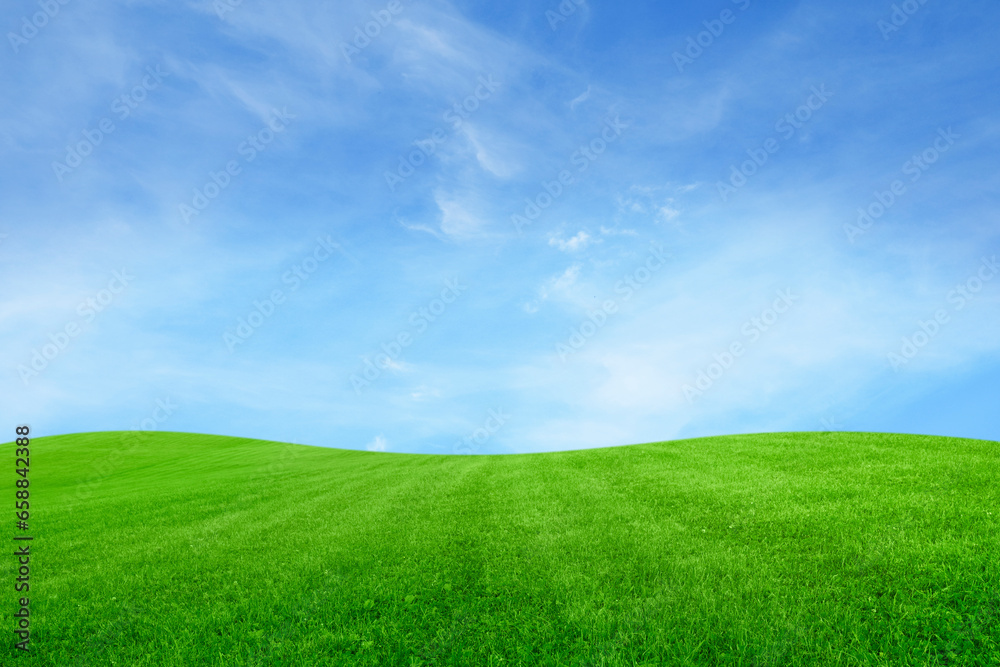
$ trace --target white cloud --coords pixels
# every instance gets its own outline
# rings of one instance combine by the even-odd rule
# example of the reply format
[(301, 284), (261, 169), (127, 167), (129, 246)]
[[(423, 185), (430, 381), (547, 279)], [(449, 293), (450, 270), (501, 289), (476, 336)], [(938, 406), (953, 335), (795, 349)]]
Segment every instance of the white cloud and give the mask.
[(366, 445), (366, 449), (369, 451), (378, 452), (382, 452), (386, 451), (388, 443), (385, 437), (381, 434), (378, 434), (371, 442)]
[(427, 233), (441, 240), (445, 240), (446, 237), (441, 234), (438, 230), (434, 229), (427, 225), (411, 223), (407, 222), (405, 219), (399, 218), (397, 220), (401, 226), (410, 231), (418, 231)]
[(582, 268), (580, 264), (574, 264), (569, 267), (557, 278), (552, 283), (552, 288), (558, 291), (563, 291), (568, 289), (576, 283)]
[(447, 196), (439, 192), (435, 194), (435, 200), (441, 211), (441, 220), (440, 227), (442, 232), (449, 236), (461, 239), (477, 236), (483, 231), (484, 221), (470, 212), (466, 207), (466, 203)]
[(548, 279), (538, 290), (539, 298), (524, 304), (523, 308), (529, 315), (539, 311), (542, 302), (551, 299), (562, 302), (580, 304), (586, 303), (577, 294), (579, 281), (582, 265), (575, 262), (561, 273)]
[(633, 229), (626, 229), (610, 228), (602, 226), (600, 228), (600, 233), (605, 236), (612, 236), (621, 235), (638, 237), (638, 232)]
[(668, 222), (680, 215), (680, 211), (668, 205), (664, 205), (659, 208), (657, 219), (661, 221)]
[(441, 393), (438, 389), (424, 385), (417, 386), (410, 394), (410, 397), (415, 401), (422, 401), (431, 398), (441, 398)]
[(591, 236), (585, 231), (582, 230), (568, 240), (563, 240), (554, 236), (549, 238), (549, 245), (555, 247), (564, 252), (573, 252), (585, 248), (592, 240)]
[(504, 155), (510, 151), (504, 149), (505, 144), (509, 146), (509, 142), (495, 137), (487, 137), (485, 131), (466, 122), (460, 129), (472, 146), (478, 164), (486, 171), (499, 178), (507, 179), (514, 175), (518, 170), (515, 162)]
[(413, 370), (413, 366), (405, 362), (399, 361), (389, 358), (388, 361), (382, 362), (381, 364), (384, 368), (398, 372), (407, 372)]
[(591, 92), (591, 87), (589, 84), (586, 91), (574, 99), (570, 103), (570, 109), (573, 110), (579, 104), (584, 102), (589, 99)]
[(681, 211), (678, 207), (674, 198), (663, 194), (664, 190), (672, 190), (682, 193), (688, 192), (698, 186), (694, 185), (677, 187), (663, 186), (647, 186), (633, 185), (625, 195), (618, 195), (616, 199), (618, 210), (617, 220), (627, 219), (640, 222), (651, 219), (655, 223), (671, 222), (681, 215)]

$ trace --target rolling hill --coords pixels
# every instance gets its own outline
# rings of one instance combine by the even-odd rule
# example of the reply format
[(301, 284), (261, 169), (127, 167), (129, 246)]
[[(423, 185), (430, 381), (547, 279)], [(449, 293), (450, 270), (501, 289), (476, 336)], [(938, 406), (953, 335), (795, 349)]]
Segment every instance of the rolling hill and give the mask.
[[(38, 438), (31, 443), (32, 637), (29, 656), (5, 641), (0, 660), (5, 665), (860, 665), (1000, 665), (1000, 443), (948, 438), (858, 433), (792, 433), (721, 437), (545, 454), (466, 457), (363, 452), (195, 434), (102, 432)], [(14, 611), (14, 557), (3, 558), (5, 615)]]

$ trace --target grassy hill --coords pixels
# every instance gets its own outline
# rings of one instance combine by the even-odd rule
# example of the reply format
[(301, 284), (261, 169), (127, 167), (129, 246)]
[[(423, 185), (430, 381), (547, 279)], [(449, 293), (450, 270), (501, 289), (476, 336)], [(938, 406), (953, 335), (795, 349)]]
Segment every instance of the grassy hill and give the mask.
[[(847, 433), (733, 436), (548, 454), (466, 457), (360, 452), (183, 433), (91, 433), (32, 440), (32, 653), (18, 654), (8, 633), (0, 653), (3, 665), (712, 665), (1000, 665), (1000, 443), (949, 438)], [(4, 615), (12, 628), (14, 557), (2, 558)]]

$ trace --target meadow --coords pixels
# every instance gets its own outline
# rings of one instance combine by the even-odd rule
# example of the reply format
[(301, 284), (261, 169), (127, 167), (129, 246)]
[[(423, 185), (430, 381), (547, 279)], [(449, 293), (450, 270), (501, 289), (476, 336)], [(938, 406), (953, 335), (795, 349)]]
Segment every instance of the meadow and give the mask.
[[(30, 653), (13, 649), (15, 557), (0, 562), (7, 633), (0, 654), (2, 665), (239, 666), (264, 665), (478, 666), (761, 665), (1000, 665), (1000, 443), (937, 437), (856, 433), (788, 433), (718, 437), (556, 453), (495, 456), (439, 456), (341, 450), (217, 436), (161, 432), (143, 436), (106, 432), (36, 438), (31, 445), (32, 568)], [(14, 464), (14, 444), (3, 448)]]

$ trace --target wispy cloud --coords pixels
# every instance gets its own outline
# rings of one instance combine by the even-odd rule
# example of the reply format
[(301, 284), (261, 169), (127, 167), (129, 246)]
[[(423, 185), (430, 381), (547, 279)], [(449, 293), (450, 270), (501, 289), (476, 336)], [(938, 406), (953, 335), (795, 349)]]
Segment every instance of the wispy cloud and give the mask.
[(571, 110), (574, 110), (576, 106), (585, 102), (590, 98), (591, 90), (591, 86), (588, 85), (587, 89), (582, 93), (571, 101), (569, 105)]
[(380, 434), (376, 436), (373, 440), (366, 445), (366, 449), (369, 451), (378, 452), (386, 452), (388, 443), (384, 436)]
[(577, 234), (570, 238), (565, 240), (555, 237), (550, 237), (549, 241), (549, 245), (555, 247), (564, 252), (574, 252), (585, 249), (593, 240), (589, 234), (585, 231), (581, 230)]

